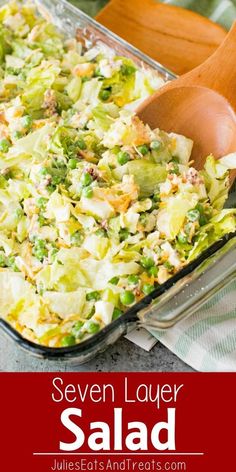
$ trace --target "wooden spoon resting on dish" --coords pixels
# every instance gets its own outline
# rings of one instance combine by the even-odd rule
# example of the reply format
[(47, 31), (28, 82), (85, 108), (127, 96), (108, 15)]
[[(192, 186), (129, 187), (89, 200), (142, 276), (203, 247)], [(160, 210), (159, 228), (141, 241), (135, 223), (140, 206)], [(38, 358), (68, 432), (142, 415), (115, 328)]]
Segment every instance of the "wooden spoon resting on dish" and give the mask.
[(169, 132), (173, 131), (191, 138), (194, 142), (192, 156), (194, 160), (194, 165), (198, 170), (203, 167), (206, 158), (211, 152), (217, 159), (236, 150), (236, 32), (236, 22), (221, 45), (211, 57), (198, 67), (166, 85), (142, 103), (137, 112), (139, 117), (153, 128), (159, 128)]

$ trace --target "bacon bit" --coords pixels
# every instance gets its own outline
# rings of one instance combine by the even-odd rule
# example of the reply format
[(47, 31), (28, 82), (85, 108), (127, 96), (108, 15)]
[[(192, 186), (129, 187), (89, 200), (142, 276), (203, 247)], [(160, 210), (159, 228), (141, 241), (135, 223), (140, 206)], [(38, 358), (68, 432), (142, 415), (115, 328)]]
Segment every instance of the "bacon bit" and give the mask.
[(90, 174), (94, 181), (95, 180), (96, 180), (100, 178), (100, 175), (97, 169), (92, 167), (87, 167), (89, 168), (85, 168), (85, 172), (89, 174)]
[(57, 103), (55, 93), (53, 90), (49, 89), (45, 91), (44, 96), (44, 100), (43, 105), (42, 107), (46, 110), (45, 114), (49, 117), (53, 116), (57, 111)]
[(108, 230), (108, 221), (107, 220), (103, 220), (101, 223), (101, 227), (106, 230)]
[(77, 28), (75, 33), (75, 37), (76, 41), (82, 43), (83, 46), (86, 46), (86, 39), (84, 35), (84, 31), (80, 28)]
[(134, 293), (136, 297), (140, 297), (142, 293), (140, 289), (139, 288), (135, 288), (137, 289), (134, 289)]
[(171, 182), (174, 178), (174, 175), (172, 174), (168, 174), (167, 177)]
[(144, 144), (150, 143), (151, 139), (151, 137), (150, 128), (141, 121), (138, 117), (139, 116), (133, 116), (132, 119), (132, 126), (134, 129), (136, 138), (134, 144), (136, 146), (138, 146)]
[(204, 182), (203, 181), (203, 180), (199, 174), (197, 170), (192, 167), (190, 168), (189, 168), (186, 174), (186, 177), (187, 181), (193, 185), (198, 185)]

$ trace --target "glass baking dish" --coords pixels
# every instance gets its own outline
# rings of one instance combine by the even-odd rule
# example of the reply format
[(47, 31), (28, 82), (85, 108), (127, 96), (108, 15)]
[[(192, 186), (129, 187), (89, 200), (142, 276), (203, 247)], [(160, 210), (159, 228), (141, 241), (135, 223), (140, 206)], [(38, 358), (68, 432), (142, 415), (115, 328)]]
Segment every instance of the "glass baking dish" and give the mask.
[[(185, 317), (190, 315), (197, 309), (218, 290), (228, 284), (236, 277), (236, 232), (227, 235), (208, 249), (195, 260), (131, 308), (121, 317), (114, 321), (92, 337), (75, 346), (63, 348), (49, 348), (34, 343), (24, 338), (4, 320), (0, 318), (0, 328), (20, 346), (31, 354), (42, 358), (55, 359), (79, 363), (84, 363), (115, 342), (121, 335), (125, 334), (135, 326), (143, 326), (153, 329), (166, 329)], [(43, 15), (49, 16), (51, 21), (65, 34), (72, 37), (79, 29), (80, 37), (82, 34), (86, 46), (89, 47), (99, 40), (104, 42), (121, 54), (131, 58), (139, 65), (155, 69), (166, 82), (176, 77), (173, 73), (132, 46), (89, 17), (81, 11), (64, 0), (35, 0)], [(7, 2), (0, 0), (0, 5)]]

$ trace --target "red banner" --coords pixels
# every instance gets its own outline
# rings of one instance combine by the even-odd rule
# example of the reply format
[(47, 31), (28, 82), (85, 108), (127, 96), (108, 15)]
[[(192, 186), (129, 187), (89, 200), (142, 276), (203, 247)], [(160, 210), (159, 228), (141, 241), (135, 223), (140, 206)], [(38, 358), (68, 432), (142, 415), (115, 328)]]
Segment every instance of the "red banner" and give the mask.
[(236, 413), (236, 374), (170, 374), (138, 373), (100, 374), (90, 373), (66, 374), (62, 373), (38, 374), (33, 373), (19, 374), (2, 373), (0, 377), (1, 387), (1, 470), (5, 472), (106, 471), (150, 471), (227, 472), (235, 469), (236, 461), (234, 457)]

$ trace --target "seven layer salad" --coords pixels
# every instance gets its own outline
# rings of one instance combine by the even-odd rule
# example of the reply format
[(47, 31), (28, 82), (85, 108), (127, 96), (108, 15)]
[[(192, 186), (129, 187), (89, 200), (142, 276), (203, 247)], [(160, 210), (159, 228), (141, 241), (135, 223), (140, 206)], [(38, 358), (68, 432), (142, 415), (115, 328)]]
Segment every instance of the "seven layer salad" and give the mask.
[(191, 159), (192, 141), (184, 136), (151, 129), (140, 121), (134, 111), (140, 102), (165, 83), (157, 72), (138, 67), (129, 59), (119, 56), (102, 42), (87, 49), (79, 33), (76, 38), (64, 38), (51, 22), (39, 14), (32, 2), (8, 2), (0, 11), (0, 315), (27, 339), (46, 346), (58, 347), (75, 345), (96, 333), (177, 272), (225, 234), (235, 230), (236, 224), (235, 209), (223, 209), (229, 188), (229, 170), (235, 167), (235, 155), (231, 154), (216, 161), (212, 155), (208, 156), (203, 171), (197, 172)]

